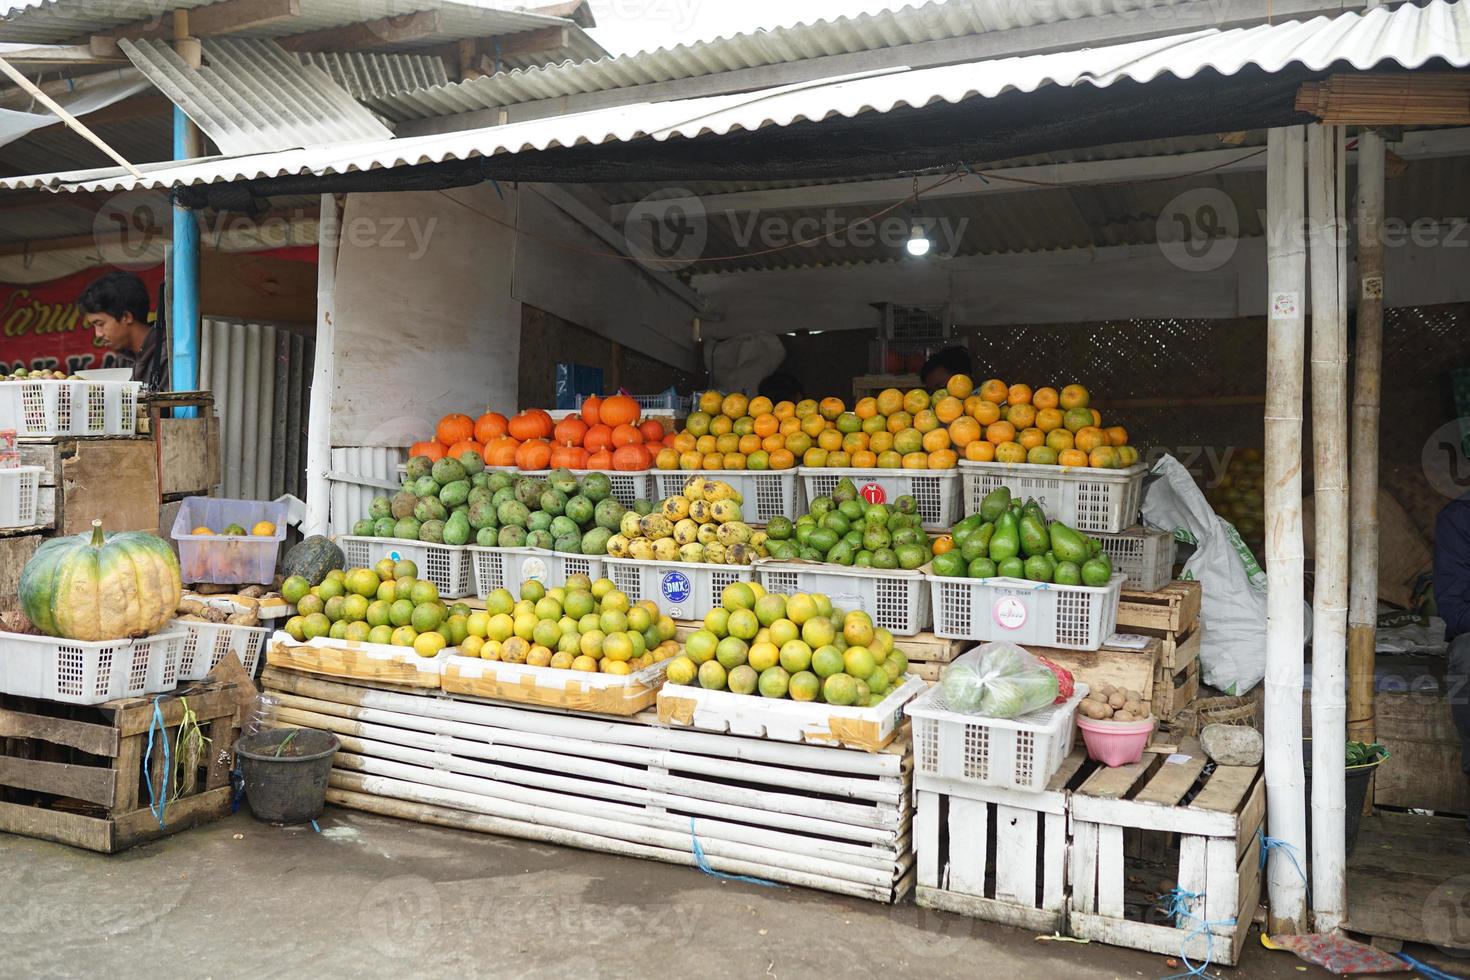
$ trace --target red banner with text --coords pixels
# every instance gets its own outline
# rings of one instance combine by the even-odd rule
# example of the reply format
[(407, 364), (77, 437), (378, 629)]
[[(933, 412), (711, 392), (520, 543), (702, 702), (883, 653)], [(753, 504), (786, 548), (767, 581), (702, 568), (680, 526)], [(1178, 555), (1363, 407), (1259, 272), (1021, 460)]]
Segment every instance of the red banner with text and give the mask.
[[(107, 271), (108, 267), (99, 267), (49, 282), (24, 285), (0, 284), (0, 370), (7, 374), (22, 367), (28, 370), (61, 370), (71, 374), (81, 370), (121, 366), (118, 357), (97, 344), (92, 330), (88, 328), (78, 305), (79, 297), (88, 284)], [(164, 272), (161, 264), (149, 269), (131, 271), (142, 279), (155, 303)]]

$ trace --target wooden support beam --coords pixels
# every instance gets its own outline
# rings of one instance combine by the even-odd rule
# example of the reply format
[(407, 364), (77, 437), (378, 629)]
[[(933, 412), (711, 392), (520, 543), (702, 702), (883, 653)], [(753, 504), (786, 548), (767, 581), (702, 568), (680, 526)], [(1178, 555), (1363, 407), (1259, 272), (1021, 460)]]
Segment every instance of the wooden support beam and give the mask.
[(1333, 75), (1324, 80), (1304, 83), (1298, 91), (1295, 104), (1297, 110), (1314, 114), (1323, 124), (1377, 126), (1412, 125), (1464, 125), (1470, 122), (1470, 74), (1411, 72), (1407, 73)]
[[(479, 50), (484, 57), (492, 60), (524, 57), (566, 47), (570, 42), (570, 27), (548, 27), (500, 36), (480, 39), (478, 43)], [(496, 67), (495, 71), (504, 70)]]
[(287, 22), (300, 15), (300, 0), (221, 0), (216, 3), (163, 15), (155, 20), (126, 25), (94, 36), (93, 40), (126, 38), (134, 40), (151, 39), (174, 40), (176, 14), (182, 14), (186, 20), (188, 37), (205, 37), (233, 34)]
[(442, 32), (442, 16), (438, 10), (427, 10), (395, 17), (389, 17), (277, 39), (288, 51), (334, 51), (378, 49), (422, 40)]
[[(12, 64), (24, 66), (34, 64), (57, 65), (65, 64), (83, 66), (126, 64), (128, 60), (116, 48), (114, 40), (105, 38), (97, 40), (104, 43), (45, 46), (15, 50), (5, 54), (6, 59)], [(110, 51), (106, 42), (113, 42)]]

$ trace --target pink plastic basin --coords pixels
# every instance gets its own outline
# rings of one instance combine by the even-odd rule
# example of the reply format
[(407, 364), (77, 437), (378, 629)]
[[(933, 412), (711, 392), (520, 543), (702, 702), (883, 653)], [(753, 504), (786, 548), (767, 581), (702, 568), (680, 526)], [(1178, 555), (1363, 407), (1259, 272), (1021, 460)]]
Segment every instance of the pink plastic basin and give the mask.
[(1155, 726), (1155, 720), (1151, 718), (1133, 722), (1118, 722), (1084, 718), (1079, 713), (1076, 722), (1082, 733), (1089, 757), (1110, 767), (1117, 767), (1139, 761)]

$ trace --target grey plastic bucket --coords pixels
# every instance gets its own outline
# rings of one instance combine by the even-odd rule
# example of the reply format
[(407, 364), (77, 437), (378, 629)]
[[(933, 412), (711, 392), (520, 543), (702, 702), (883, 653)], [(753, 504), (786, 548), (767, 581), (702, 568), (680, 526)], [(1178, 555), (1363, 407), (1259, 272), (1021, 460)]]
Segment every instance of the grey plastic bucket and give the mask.
[(243, 737), (236, 743), (235, 750), (243, 779), (245, 795), (256, 818), (272, 823), (283, 824), (303, 823), (314, 819), (323, 811), (328, 779), (334, 755), (341, 743), (333, 733), (312, 729), (284, 728), (267, 730)]

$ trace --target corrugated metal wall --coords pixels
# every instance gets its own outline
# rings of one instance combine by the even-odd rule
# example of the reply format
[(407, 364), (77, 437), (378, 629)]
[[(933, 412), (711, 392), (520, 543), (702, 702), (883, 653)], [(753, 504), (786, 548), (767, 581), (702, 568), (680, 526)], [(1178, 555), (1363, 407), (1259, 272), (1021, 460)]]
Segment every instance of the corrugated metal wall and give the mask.
[(214, 393), (220, 423), (221, 495), (228, 498), (270, 500), (289, 493), (304, 499), (307, 420), (314, 342), (284, 326), (205, 317), (201, 332), (201, 387)]
[(332, 534), (350, 534), (354, 522), (368, 516), (371, 501), (374, 496), (396, 492), (401, 482), (396, 468), (405, 461), (406, 451), (402, 449), (371, 447), (348, 447), (331, 449), (330, 496), (330, 526)]

